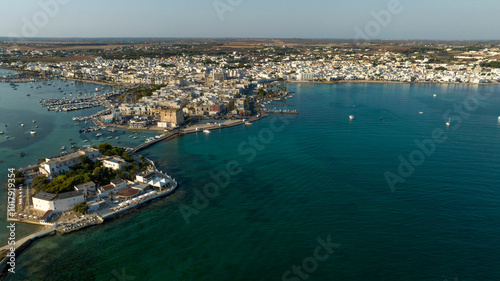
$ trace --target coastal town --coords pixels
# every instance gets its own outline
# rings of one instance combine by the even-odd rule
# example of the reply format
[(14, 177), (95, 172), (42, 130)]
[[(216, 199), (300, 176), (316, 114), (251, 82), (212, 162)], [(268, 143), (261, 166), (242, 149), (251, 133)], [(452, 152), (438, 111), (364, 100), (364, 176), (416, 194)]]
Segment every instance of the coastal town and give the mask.
[[(49, 83), (47, 79), (63, 79), (70, 82), (85, 81), (113, 86), (116, 90), (106, 93), (99, 88), (93, 93), (70, 93), (64, 98), (40, 100), (40, 105), (55, 111), (72, 111), (101, 106), (105, 109), (92, 116), (82, 116), (74, 121), (92, 120), (92, 126), (82, 126), (82, 133), (111, 126), (139, 130), (147, 129), (166, 132), (183, 129), (182, 124), (202, 131), (206, 128), (195, 124), (224, 126), (231, 124), (230, 120), (264, 116), (268, 113), (298, 113), (293, 108), (277, 106), (292, 94), (286, 91), (286, 83), (343, 83), (347, 82), (442, 83), (497, 84), (500, 79), (500, 47), (494, 44), (464, 46), (450, 43), (418, 45), (406, 43), (382, 45), (373, 43), (347, 43), (299, 45), (284, 41), (263, 43), (237, 51), (211, 43), (203, 42), (197, 44), (140, 44), (97, 51), (93, 49), (85, 51), (44, 50), (12, 43), (0, 45), (0, 67), (18, 70), (16, 74), (1, 78), (12, 83), (46, 81), (36, 86), (35, 91)], [(45, 62), (39, 58), (67, 58), (56, 62)], [(190, 48), (208, 46), (195, 52)], [(118, 54), (129, 58), (118, 58)]]
[[(174, 94), (177, 87), (200, 94), (234, 95), (252, 83), (269, 81), (302, 82), (371, 81), (440, 83), (497, 83), (500, 78), (500, 47), (495, 44), (487, 44), (467, 46), (448, 43), (402, 44), (344, 43), (331, 44), (319, 42), (304, 46), (284, 41), (258, 44), (253, 49), (213, 47), (208, 51), (204, 49), (196, 52), (179, 43), (160, 47), (156, 45), (136, 45), (97, 52), (87, 52), (38, 50), (34, 48), (24, 47), (13, 43), (0, 47), (0, 67), (26, 71), (46, 76), (54, 75), (61, 77), (119, 84), (169, 85), (168, 92)], [(42, 62), (39, 57), (53, 57), (54, 62)], [(129, 59), (120, 59), (114, 53), (122, 54)], [(57, 57), (61, 58), (60, 62), (56, 62)]]
[[(500, 82), (500, 46), (471, 47), (442, 45), (429, 47), (413, 46), (394, 46), (383, 49), (369, 44), (293, 46), (280, 41), (248, 50), (237, 50), (200, 53), (177, 51), (166, 56), (149, 56), (159, 53), (157, 47), (127, 47), (130, 58), (119, 58), (100, 52), (93, 54), (57, 50), (57, 57), (82, 58), (46, 62), (35, 58), (56, 55), (55, 51), (39, 50), (18, 46), (0, 47), (0, 68), (15, 70), (15, 73), (0, 78), (16, 89), (18, 83), (30, 83), (33, 93), (47, 87), (56, 87), (50, 83), (55, 79), (63, 81), (68, 86), (76, 83), (89, 82), (98, 85), (93, 91), (73, 92), (63, 88), (56, 89), (65, 97), (39, 99), (39, 105), (54, 113), (85, 110), (95, 108), (100, 110), (88, 116), (83, 114), (72, 119), (81, 134), (92, 134), (100, 141), (99, 145), (66, 148), (62, 146), (60, 154), (42, 159), (35, 165), (12, 171), (14, 183), (8, 185), (8, 191), (16, 198), (7, 204), (7, 221), (44, 226), (43, 235), (56, 233), (64, 234), (100, 224), (154, 200), (174, 194), (179, 184), (171, 175), (157, 169), (154, 162), (140, 155), (140, 151), (156, 143), (186, 134), (195, 133), (210, 134), (212, 130), (248, 124), (272, 114), (300, 114), (287, 100), (294, 95), (286, 89), (289, 83), (409, 83), (496, 84)], [(118, 129), (136, 131), (153, 131), (158, 134), (135, 147), (113, 147), (105, 142), (102, 131), (113, 132)], [(9, 246), (2, 248), (4, 255), (8, 253)], [(180, 48), (174, 44), (166, 49)], [(121, 46), (116, 52), (125, 52)], [(120, 136), (108, 136), (117, 140)], [(36, 134), (36, 128), (30, 134)]]
[[(287, 91), (286, 84), (297, 82), (331, 83), (350, 82), (449, 83), (498, 83), (500, 79), (500, 48), (496, 46), (472, 46), (440, 45), (423, 47), (409, 46), (379, 49), (369, 44), (325, 46), (291, 46), (282, 41), (271, 44), (263, 44), (252, 50), (224, 52), (218, 54), (185, 52), (169, 53), (168, 57), (134, 57), (127, 59), (112, 58), (113, 51), (107, 53), (110, 58), (97, 57), (90, 59), (87, 53), (57, 51), (58, 55), (79, 56), (88, 59), (53, 62), (15, 60), (8, 63), (5, 58), (51, 56), (55, 51), (37, 50), (15, 46), (0, 48), (0, 67), (19, 71), (2, 78), (14, 88), (21, 82), (32, 83), (33, 91), (52, 86), (49, 79), (61, 79), (72, 84), (81, 80), (113, 86), (111, 92), (98, 87), (92, 92), (71, 92), (63, 98), (40, 99), (39, 105), (55, 112), (77, 111), (97, 107), (105, 108), (92, 115), (74, 117), (75, 125), (81, 127), (80, 133), (96, 133), (97, 138), (103, 135), (99, 130), (150, 130), (160, 132), (156, 137), (149, 138), (135, 148), (127, 148), (123, 151), (135, 157), (125, 160), (119, 155), (103, 155), (99, 149), (87, 145), (77, 150), (73, 145), (68, 152), (64, 146), (60, 154), (35, 165), (21, 170), (19, 177), (23, 178), (17, 204), (9, 205), (8, 220), (52, 226), (62, 233), (101, 222), (136, 205), (172, 192), (178, 186), (174, 179), (156, 169), (153, 162), (149, 161), (147, 167), (133, 178), (124, 179), (117, 176), (107, 182), (79, 182), (63, 192), (48, 192), (32, 187), (41, 179), (49, 181), (81, 164), (84, 157), (110, 170), (121, 170), (131, 166), (127, 160), (142, 163), (138, 152), (155, 143), (183, 134), (201, 132), (209, 134), (210, 130), (250, 123), (272, 113), (299, 114), (285, 100), (294, 94)], [(143, 54), (158, 51), (158, 47), (127, 47), (129, 54), (139, 50)], [(75, 207), (83, 203), (83, 216), (77, 216)], [(174, 44), (163, 48), (171, 49), (180, 48)], [(56, 89), (66, 95), (65, 89)], [(116, 51), (125, 52), (123, 47)]]

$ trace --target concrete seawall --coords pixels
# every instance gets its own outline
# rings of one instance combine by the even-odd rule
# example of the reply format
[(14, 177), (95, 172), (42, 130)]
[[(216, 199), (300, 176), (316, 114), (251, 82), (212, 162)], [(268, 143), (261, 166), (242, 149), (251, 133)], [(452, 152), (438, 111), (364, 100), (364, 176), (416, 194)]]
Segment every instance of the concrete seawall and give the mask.
[[(41, 231), (30, 235), (19, 240), (15, 244), (15, 254), (16, 260), (22, 252), (31, 245), (31, 243), (40, 238), (51, 235), (55, 235), (56, 231), (53, 227), (46, 229)], [(7, 274), (9, 267), (7, 263), (9, 261), (9, 257), (6, 256), (10, 251), (11, 245), (7, 245), (0, 248), (0, 253), (2, 260), (0, 263), (0, 278)]]
[(157, 194), (144, 200), (140, 202), (135, 203), (117, 211), (107, 214), (103, 216), (99, 216), (100, 219), (104, 221), (109, 220), (113, 218), (118, 217), (127, 213), (138, 207), (139, 207), (143, 206), (152, 201), (156, 199), (172, 195), (174, 193), (178, 186), (176, 182), (175, 186), (168, 190), (159, 194)]

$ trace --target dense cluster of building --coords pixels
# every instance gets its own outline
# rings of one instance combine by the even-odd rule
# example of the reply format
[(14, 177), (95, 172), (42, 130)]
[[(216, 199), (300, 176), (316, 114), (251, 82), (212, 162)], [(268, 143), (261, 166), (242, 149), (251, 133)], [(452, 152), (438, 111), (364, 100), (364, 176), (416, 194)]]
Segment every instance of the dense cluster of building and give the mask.
[[(130, 129), (143, 129), (151, 125), (166, 128), (174, 128), (182, 124), (186, 116), (215, 116), (228, 114), (246, 116), (251, 113), (246, 95), (252, 89), (272, 81), (295, 82), (376, 81), (452, 83), (497, 83), (500, 79), (500, 68), (484, 67), (485, 64), (496, 61), (500, 54), (500, 48), (485, 48), (458, 52), (454, 49), (445, 47), (425, 49), (407, 53), (394, 51), (366, 49), (340, 49), (333, 46), (292, 48), (272, 46), (253, 52), (235, 52), (218, 55), (202, 54), (190, 56), (182, 55), (166, 58), (119, 59), (107, 60), (99, 57), (94, 60), (52, 63), (40, 62), (20, 62), (0, 63), (0, 66), (33, 71), (46, 75), (130, 85), (142, 84), (163, 86), (158, 90), (135, 101), (128, 100), (112, 106), (111, 113), (102, 117), (102, 122), (109, 123), (116, 121), (128, 124)], [(445, 52), (449, 58), (454, 53), (453, 62), (444, 63), (435, 57), (439, 51)], [(26, 56), (41, 55), (37, 53), (24, 53), (20, 50), (9, 50)]]
[[(481, 68), (479, 64), (497, 60), (500, 54), (499, 48), (486, 48), (456, 53), (450, 48), (441, 51), (453, 53), (453, 62), (441, 63), (434, 60), (435, 50), (419, 53), (406, 53), (368, 49), (364, 52), (360, 51), (351, 53), (347, 50), (329, 46), (320, 48), (308, 47), (298, 52), (281, 53), (275, 57), (270, 56), (278, 51), (280, 47), (270, 47), (262, 50), (262, 54), (234, 52), (230, 54), (214, 55), (179, 56), (167, 58), (144, 58), (132, 60), (106, 60), (100, 57), (92, 61), (80, 61), (53, 63), (39, 62), (20, 62), (0, 63), (0, 67), (11, 67), (64, 77), (106, 81), (128, 84), (145, 84), (168, 85), (205, 92), (232, 93), (237, 92), (251, 82), (273, 79), (282, 79), (286, 81), (297, 81), (366, 80), (417, 82), (445, 82), (486, 83), (500, 79), (500, 69)], [(17, 53), (24, 56), (38, 56), (47, 51), (28, 51), (0, 49), (0, 53)]]
[[(40, 223), (44, 223), (50, 219), (51, 215), (71, 211), (76, 204), (83, 203), (87, 204), (90, 212), (99, 210), (108, 207), (108, 208), (120, 202), (133, 199), (152, 191), (160, 191), (172, 185), (172, 180), (166, 175), (153, 169), (149, 169), (137, 175), (135, 181), (129, 181), (119, 178), (111, 180), (107, 185), (99, 185), (91, 181), (73, 186), (75, 190), (58, 194), (45, 192), (40, 192), (34, 195), (32, 199), (34, 211), (38, 211), (45, 214), (41, 218)], [(81, 163), (83, 155), (94, 162), (101, 161), (104, 167), (114, 170), (119, 170), (130, 164), (119, 156), (103, 156), (97, 149), (89, 147), (84, 148), (68, 153), (64, 153), (54, 157), (46, 158), (44, 162), (39, 165), (39, 170), (38, 174), (43, 175), (50, 179), (67, 171), (72, 167)]]

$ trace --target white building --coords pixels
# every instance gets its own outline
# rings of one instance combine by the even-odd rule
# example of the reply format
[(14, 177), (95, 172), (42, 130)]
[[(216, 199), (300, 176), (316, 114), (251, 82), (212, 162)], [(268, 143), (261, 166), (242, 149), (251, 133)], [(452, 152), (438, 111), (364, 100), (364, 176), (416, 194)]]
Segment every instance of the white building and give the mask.
[(125, 166), (130, 164), (121, 158), (117, 157), (112, 157), (114, 158), (110, 158), (103, 160), (103, 166), (114, 170), (118, 170)]
[(121, 179), (113, 179), (110, 184), (113, 185), (116, 190), (121, 190), (127, 188), (127, 182)]
[(101, 186), (98, 191), (99, 191), (99, 194), (104, 196), (108, 196), (110, 192), (116, 193), (115, 186), (111, 185), (113, 184), (109, 184), (107, 185)]
[(300, 81), (313, 81), (314, 79), (314, 74), (310, 73), (299, 73), (297, 76), (297, 80)]
[(44, 175), (50, 178), (61, 173), (68, 171), (70, 167), (74, 166), (80, 163), (80, 156), (86, 156), (91, 160), (95, 162), (100, 154), (99, 150), (92, 148), (84, 148), (86, 149), (81, 149), (68, 154), (64, 154), (50, 158), (46, 158), (45, 163), (40, 164), (39, 172)]
[(63, 212), (67, 211), (72, 210), (73, 206), (79, 203), (84, 203), (85, 201), (83, 192), (75, 191), (71, 191), (69, 192), (61, 193), (57, 195), (51, 193), (41, 192), (33, 196), (33, 205), (35, 209), (43, 211), (47, 211), (51, 210), (54, 212)]
[(82, 191), (85, 196), (89, 196), (91, 192), (95, 193), (96, 191), (96, 184), (93, 182), (91, 181), (86, 183), (80, 184), (75, 186), (75, 191)]
[(160, 188), (163, 188), (169, 185), (171, 181), (168, 177), (161, 173), (157, 172), (153, 172), (146, 174), (142, 174), (136, 175), (136, 180), (137, 182)]

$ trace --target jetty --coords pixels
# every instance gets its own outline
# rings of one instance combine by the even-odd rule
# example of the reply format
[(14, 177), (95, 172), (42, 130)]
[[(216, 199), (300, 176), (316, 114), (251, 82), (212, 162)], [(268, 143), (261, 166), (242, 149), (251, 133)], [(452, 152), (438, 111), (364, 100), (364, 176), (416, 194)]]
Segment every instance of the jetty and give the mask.
[(164, 134), (157, 138), (150, 139), (146, 141), (146, 142), (139, 145), (134, 148), (131, 149), (130, 152), (135, 153), (136, 153), (151, 146), (152, 145), (165, 140), (170, 139), (180, 134), (178, 131), (167, 134)]
[(16, 259), (24, 250), (28, 248), (31, 243), (36, 240), (43, 237), (56, 234), (56, 230), (55, 227), (47, 227), (40, 231), (25, 237), (16, 241), (14, 245), (7, 245), (0, 248), (0, 256), (2, 260), (0, 263), (0, 276), (6, 273), (8, 269), (8, 263), (10, 258), (7, 256), (10, 252), (10, 248), (14, 248), (15, 255)]
[(288, 110), (265, 110), (266, 113), (270, 113), (283, 114), (299, 114), (299, 112), (295, 110), (290, 111)]
[(291, 107), (296, 106), (292, 104), (280, 103), (274, 103), (272, 102), (268, 104), (273, 105), (288, 106), (293, 106)]
[(87, 97), (68, 97), (60, 98), (40, 99), (39, 104), (43, 107), (47, 107), (47, 111), (65, 112), (77, 110), (81, 110), (91, 108), (105, 106), (106, 102), (105, 99), (113, 95), (115, 93), (107, 93), (109, 94), (104, 94)]
[[(171, 139), (175, 137), (193, 133), (202, 132), (202, 130), (196, 130), (195, 125), (194, 127), (182, 130), (180, 129), (176, 129), (172, 131), (167, 134), (163, 134), (159, 136), (152, 138), (148, 139), (146, 142), (139, 145), (133, 148), (128, 148), (127, 151), (132, 153), (136, 153), (153, 145), (160, 142)], [(251, 122), (259, 120), (268, 116), (266, 115), (255, 117), (250, 117), (248, 121), (244, 121), (247, 119), (238, 120), (228, 124), (220, 123), (222, 124), (216, 124), (208, 126), (204, 126), (203, 129), (212, 130), (228, 128), (244, 124), (247, 122)]]

